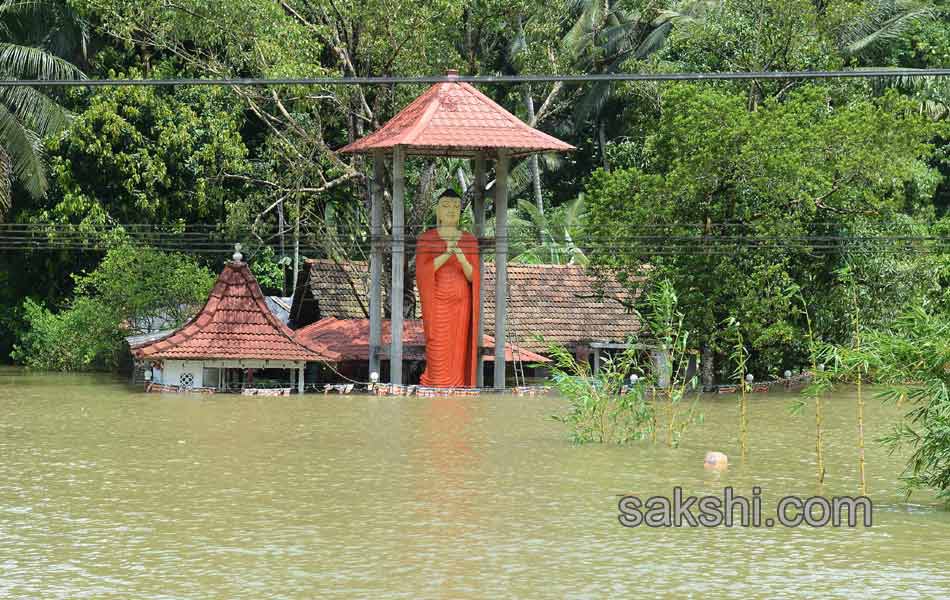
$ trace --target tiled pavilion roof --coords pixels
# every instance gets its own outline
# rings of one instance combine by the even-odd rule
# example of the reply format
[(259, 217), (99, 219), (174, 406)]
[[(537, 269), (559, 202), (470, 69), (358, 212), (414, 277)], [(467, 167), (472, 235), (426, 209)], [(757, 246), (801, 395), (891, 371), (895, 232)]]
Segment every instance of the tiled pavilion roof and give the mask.
[(538, 152), (574, 150), (573, 146), (535, 129), (526, 124), (469, 84), (464, 82), (450, 81), (435, 84), (375, 132), (342, 148), (341, 152), (366, 153), (375, 150), (391, 151), (397, 145), (404, 146), (408, 155), (449, 156), (471, 157), (480, 154), (494, 154), (500, 149), (507, 149), (512, 156), (521, 156)]
[(319, 345), (304, 345), (293, 339), (293, 332), (269, 310), (258, 283), (245, 262), (228, 262), (219, 276), (202, 310), (188, 322), (168, 337), (139, 347), (134, 350), (136, 357), (143, 359), (179, 359), (188, 360), (235, 359), (310, 361), (338, 361), (339, 355)]
[[(316, 343), (342, 355), (342, 360), (369, 360), (369, 319), (339, 319), (328, 317), (294, 332), (300, 343), (311, 344)], [(404, 359), (423, 361), (425, 341), (422, 320), (410, 319), (403, 322)], [(513, 362), (516, 358), (525, 363), (550, 362), (547, 358), (517, 345), (506, 344), (505, 350), (506, 362)], [(382, 353), (387, 354), (391, 343), (391, 321), (385, 318), (382, 322)], [(485, 334), (483, 346), (494, 349), (494, 338)], [(486, 362), (494, 361), (493, 353), (484, 357)]]

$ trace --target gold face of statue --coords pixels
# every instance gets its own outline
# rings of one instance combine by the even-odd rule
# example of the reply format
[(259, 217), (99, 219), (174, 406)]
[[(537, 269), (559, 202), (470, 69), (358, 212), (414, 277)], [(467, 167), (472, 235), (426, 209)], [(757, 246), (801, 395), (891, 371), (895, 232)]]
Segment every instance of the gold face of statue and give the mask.
[(436, 207), (437, 224), (441, 226), (452, 227), (457, 227), (460, 219), (461, 205), (461, 201), (459, 198), (443, 197), (438, 200)]

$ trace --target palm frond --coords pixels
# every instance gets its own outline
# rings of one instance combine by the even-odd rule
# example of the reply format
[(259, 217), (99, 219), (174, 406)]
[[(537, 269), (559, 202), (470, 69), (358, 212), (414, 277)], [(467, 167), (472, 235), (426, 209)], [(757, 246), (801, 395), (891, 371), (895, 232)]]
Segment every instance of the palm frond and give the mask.
[(577, 56), (581, 55), (584, 47), (590, 44), (590, 38), (596, 30), (600, 28), (604, 18), (604, 3), (600, 0), (581, 0), (576, 3), (574, 8), (578, 13), (577, 19), (572, 27), (562, 39), (562, 49), (568, 53)]
[(600, 45), (608, 56), (629, 51), (631, 47), (635, 46), (640, 35), (642, 23), (636, 20), (631, 21), (624, 21), (605, 29), (601, 32)]
[(11, 178), (16, 179), (30, 195), (36, 198), (44, 196), (48, 187), (45, 171), (44, 156), (40, 138), (34, 132), (23, 126), (13, 113), (4, 106), (0, 104), (0, 142), (9, 157)]
[(518, 208), (523, 212), (528, 215), (530, 224), (531, 222), (537, 229), (550, 234), (550, 225), (545, 215), (540, 211), (536, 205), (526, 200), (523, 199), (518, 201)]
[(42, 137), (55, 134), (63, 130), (68, 124), (70, 117), (68, 111), (45, 95), (33, 88), (26, 86), (0, 88), (0, 102), (16, 115), (19, 121)]
[(635, 50), (634, 55), (637, 59), (642, 59), (659, 50), (666, 41), (673, 26), (674, 20), (667, 20), (656, 27), (647, 35)]
[(574, 113), (575, 128), (579, 130), (592, 118), (600, 114), (602, 110), (610, 100), (612, 88), (612, 82), (608, 81), (597, 81), (590, 86), (588, 90), (577, 102)]
[(839, 41), (844, 50), (851, 54), (857, 54), (879, 41), (898, 37), (909, 26), (919, 21), (936, 18), (936, 11), (934, 7), (923, 3), (889, 0), (878, 0), (871, 3), (866, 14), (856, 18), (839, 33)]
[(509, 170), (508, 187), (508, 192), (510, 197), (516, 197), (526, 192), (532, 184), (529, 161), (525, 160), (521, 160)]
[(584, 194), (582, 193), (574, 199), (568, 202), (565, 207), (565, 214), (564, 218), (565, 228), (569, 230), (578, 227), (583, 214), (586, 209), (586, 202)]
[(11, 17), (34, 18), (48, 3), (41, 0), (3, 0), (0, 4), (0, 18)]
[(74, 65), (41, 49), (17, 44), (2, 42), (0, 46), (0, 74), (9, 78), (54, 80), (63, 79), (86, 79), (85, 75)]
[(917, 101), (921, 113), (933, 120), (940, 120), (950, 115), (950, 79), (923, 75), (927, 71), (921, 70), (921, 75), (903, 75), (888, 77), (870, 77), (869, 81), (876, 93), (882, 93), (885, 89), (894, 88), (910, 95)]
[(4, 215), (8, 212), (12, 205), (11, 165), (9, 156), (2, 146), (0, 146), (0, 222), (2, 222)]

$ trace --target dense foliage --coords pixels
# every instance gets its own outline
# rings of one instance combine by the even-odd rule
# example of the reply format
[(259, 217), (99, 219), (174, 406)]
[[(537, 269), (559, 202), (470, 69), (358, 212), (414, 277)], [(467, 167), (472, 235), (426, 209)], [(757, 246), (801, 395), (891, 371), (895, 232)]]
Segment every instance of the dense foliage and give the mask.
[(882, 441), (892, 449), (904, 449), (909, 456), (903, 479), (908, 492), (920, 489), (933, 490), (945, 502), (950, 504), (950, 392), (950, 321), (945, 311), (936, 311), (928, 305), (918, 305), (894, 317), (886, 326), (864, 332), (859, 343), (826, 348), (825, 356), (830, 365), (834, 365), (836, 379), (851, 383), (861, 378), (869, 378), (884, 386), (877, 396), (907, 409), (902, 419)]
[(115, 367), (124, 351), (122, 344), (124, 336), (146, 333), (178, 326), (193, 314), (204, 302), (213, 282), (213, 274), (185, 255), (166, 253), (146, 248), (119, 245), (110, 250), (96, 269), (89, 273), (75, 275), (76, 296), (55, 313), (30, 298), (24, 300), (23, 310), (28, 326), (18, 345), (14, 347), (13, 357), (34, 368), (58, 370), (83, 370)]
[[(665, 93), (659, 119), (644, 143), (639, 166), (595, 172), (586, 184), (590, 209), (586, 232), (598, 242), (589, 256), (597, 266), (622, 271), (631, 282), (649, 263), (651, 277), (669, 278), (680, 292), (689, 329), (697, 333), (700, 343), (726, 355), (721, 323), (731, 316), (741, 323), (743, 336), (757, 352), (750, 368), (764, 377), (802, 364), (804, 327), (785, 291), (792, 284), (802, 287), (806, 296), (823, 298), (817, 319), (824, 335), (837, 335), (844, 300), (836, 297), (833, 273), (845, 259), (859, 261), (867, 285), (881, 289), (867, 295), (868, 319), (888, 317), (891, 307), (933, 290), (935, 276), (926, 259), (857, 247), (832, 255), (821, 248), (847, 236), (927, 234), (927, 228), (906, 217), (907, 213), (925, 220), (933, 211), (930, 201), (940, 177), (927, 165), (938, 126), (918, 114), (907, 100), (891, 93), (875, 99), (846, 99), (838, 104), (822, 86), (802, 86), (781, 100), (766, 100), (754, 111), (747, 110), (745, 97), (730, 90), (681, 84)], [(674, 245), (675, 235), (687, 238), (692, 246)]]
[[(848, 303), (834, 275), (844, 263), (855, 270), (861, 307), (869, 325), (885, 322), (895, 307), (926, 299), (946, 308), (947, 262), (940, 253), (854, 242), (844, 247), (794, 242), (802, 237), (944, 236), (950, 225), (942, 219), (950, 200), (946, 79), (902, 78), (810, 82), (771, 80), (693, 84), (616, 83), (485, 86), (483, 92), (526, 121), (577, 146), (571, 155), (516, 161), (509, 180), (512, 259), (533, 262), (572, 262), (622, 274), (632, 287), (671, 281), (688, 331), (690, 351), (702, 350), (706, 380), (729, 378), (732, 343), (721, 324), (733, 318), (750, 353), (747, 368), (759, 378), (806, 365), (805, 322), (786, 291), (798, 285), (811, 307), (817, 339), (834, 342), (846, 339)], [(0, 69), (11, 76), (167, 78), (432, 75), (454, 67), (467, 74), (669, 71), (760, 71), (881, 67), (945, 67), (950, 53), (950, 29), (946, 1), (681, 0), (428, 1), (305, 2), (297, 0), (180, 0), (71, 0), (64, 2), (0, 2)], [(0, 247), (0, 357), (34, 324), (83, 303), (70, 273), (94, 272), (110, 245), (138, 224), (178, 233), (197, 224), (215, 231), (219, 242), (243, 241), (249, 254), (264, 257), (256, 268), (271, 291), (281, 291), (281, 270), (294, 256), (293, 236), (299, 227), (301, 256), (366, 257), (369, 165), (337, 149), (378, 127), (422, 90), (421, 86), (240, 87), (94, 88), (0, 96), (1, 164), (15, 181), (0, 211), (8, 222), (48, 228), (51, 240), (71, 234), (96, 243), (80, 251)], [(442, 187), (465, 189), (472, 181), (471, 166), (462, 160), (411, 160), (407, 167), (406, 228), (411, 237), (431, 223), (430, 200)], [(156, 240), (213, 269), (226, 257), (221, 245), (181, 236)], [(667, 247), (682, 237), (689, 251)], [(26, 341), (17, 356), (27, 361)], [(734, 246), (737, 238), (759, 243)]]

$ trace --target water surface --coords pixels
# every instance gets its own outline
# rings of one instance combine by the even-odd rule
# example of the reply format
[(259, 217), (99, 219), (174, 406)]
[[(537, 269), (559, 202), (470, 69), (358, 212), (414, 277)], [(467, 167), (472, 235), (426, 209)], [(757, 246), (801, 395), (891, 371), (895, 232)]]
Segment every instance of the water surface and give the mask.
[[(641, 595), (734, 597), (947, 597), (950, 591), (950, 515), (925, 494), (905, 502), (896, 482), (904, 459), (868, 442), (868, 478), (875, 507), (873, 528), (673, 529), (622, 528), (616, 519), (619, 494), (669, 495), (675, 485), (694, 495), (720, 494), (727, 484), (745, 493), (761, 485), (766, 508), (787, 494), (814, 495), (813, 414), (787, 415), (788, 396), (770, 394), (751, 397), (751, 456), (743, 462), (737, 459), (735, 400), (712, 396), (701, 402), (706, 422), (691, 429), (678, 450), (644, 443), (629, 447), (571, 446), (563, 426), (546, 417), (563, 409), (563, 399), (492, 396), (462, 399), (308, 395), (288, 398), (146, 395), (106, 376), (29, 374), (18, 369), (0, 369), (0, 598), (315, 598), (319, 597), (468, 598), (597, 598)], [(853, 396), (841, 393), (827, 402), (825, 495), (858, 494)], [(899, 411), (872, 401), (867, 406), (868, 440), (884, 433)], [(732, 469), (719, 479), (703, 471), (703, 455), (714, 448), (732, 456)]]

